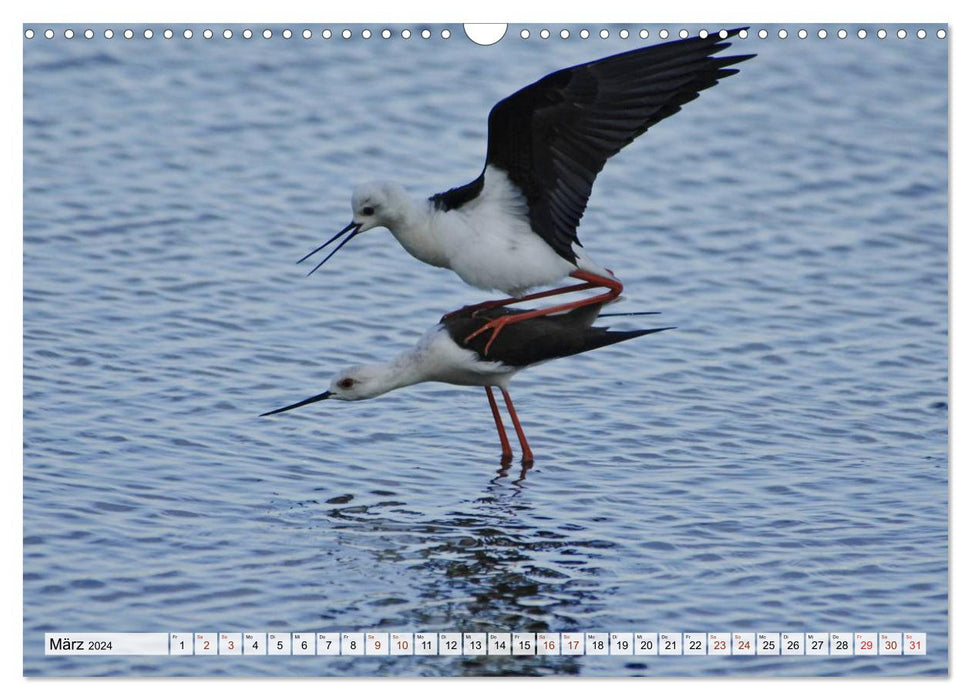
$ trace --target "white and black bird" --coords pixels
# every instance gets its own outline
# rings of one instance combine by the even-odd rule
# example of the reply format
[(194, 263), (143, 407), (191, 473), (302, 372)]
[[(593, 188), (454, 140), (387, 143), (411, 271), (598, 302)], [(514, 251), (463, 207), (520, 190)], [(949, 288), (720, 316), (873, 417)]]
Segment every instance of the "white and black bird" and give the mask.
[[(470, 342), (465, 339), (486, 320), (492, 320), (523, 312), (505, 307), (483, 309), (477, 316), (473, 310), (461, 310), (445, 317), (427, 332), (415, 346), (388, 363), (355, 366), (338, 373), (332, 380), (328, 390), (293, 404), (262, 414), (268, 416), (325, 400), (354, 401), (373, 398), (393, 390), (424, 382), (441, 382), (463, 386), (483, 386), (486, 392), (501, 444), (503, 464), (511, 460), (512, 453), (493, 390), (497, 386), (501, 392), (522, 449), (522, 460), (525, 465), (532, 463), (533, 455), (508, 391), (509, 382), (520, 370), (551, 360), (581, 353), (641, 336), (667, 330), (671, 327), (620, 331), (594, 325), (602, 305), (594, 304), (575, 309), (567, 313), (529, 318), (512, 326), (494, 342), (489, 355), (485, 355), (486, 338), (480, 334)], [(644, 314), (611, 314), (625, 317)]]
[[(683, 105), (737, 70), (729, 67), (753, 55), (714, 56), (731, 45), (723, 40), (740, 33), (741, 28), (637, 49), (552, 73), (495, 104), (489, 115), (486, 163), (480, 175), (469, 183), (423, 199), (412, 199), (400, 185), (383, 181), (366, 184), (352, 192), (352, 223), (298, 262), (302, 262), (347, 234), (311, 273), (359, 234), (378, 227), (386, 227), (410, 254), (428, 264), (453, 270), (464, 282), (481, 289), (502, 291), (511, 297), (469, 307), (480, 309), (596, 288), (606, 290), (584, 300), (537, 309), (521, 314), (501, 314), (470, 331), (470, 338), (491, 328), (493, 332), (483, 351), (488, 354), (500, 329), (510, 323), (616, 299), (624, 288), (620, 280), (582, 251), (576, 232), (596, 178), (608, 159), (652, 126), (679, 111)], [(553, 284), (568, 276), (581, 280), (577, 284), (526, 295), (527, 290)]]

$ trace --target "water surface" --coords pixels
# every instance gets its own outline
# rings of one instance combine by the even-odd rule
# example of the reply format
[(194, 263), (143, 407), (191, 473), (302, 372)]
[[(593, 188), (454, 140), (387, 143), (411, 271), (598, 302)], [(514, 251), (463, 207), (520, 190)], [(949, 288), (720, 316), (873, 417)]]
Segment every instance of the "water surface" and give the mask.
[[(579, 233), (587, 251), (626, 281), (624, 310), (657, 310), (674, 330), (537, 368), (517, 378), (512, 391), (538, 460), (532, 470), (501, 470), (491, 417), (482, 390), (427, 384), (358, 404), (321, 404), (267, 420), (257, 414), (324, 390), (333, 371), (389, 357), (407, 347), (446, 310), (489, 296), (411, 258), (383, 231), (362, 235), (311, 278), (293, 262), (347, 223), (353, 184), (388, 177), (425, 196), (468, 181), (482, 168), (487, 111), (495, 101), (552, 70), (658, 40), (599, 38), (522, 41), (515, 26), (497, 47), (475, 47), (453, 26), (451, 40), (321, 40), (252, 38), (182, 40), (146, 39), (131, 39), (65, 39), (24, 41), (24, 666), (26, 674), (482, 674), (683, 675), (944, 674), (947, 669), (947, 42), (936, 39), (834, 39), (750, 38), (734, 50), (760, 55), (613, 159), (598, 180)], [(923, 631), (929, 635), (927, 657), (788, 658), (44, 658), (41, 634), (50, 631)]]

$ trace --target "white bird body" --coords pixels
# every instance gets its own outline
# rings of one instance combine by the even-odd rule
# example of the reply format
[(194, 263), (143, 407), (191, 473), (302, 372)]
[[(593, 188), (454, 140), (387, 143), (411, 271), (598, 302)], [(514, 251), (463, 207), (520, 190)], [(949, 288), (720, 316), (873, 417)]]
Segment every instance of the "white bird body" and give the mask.
[[(426, 199), (417, 201), (410, 199), (398, 184), (381, 182), (369, 183), (358, 188), (353, 199), (355, 220), (362, 222), (361, 232), (379, 225), (387, 228), (406, 251), (419, 260), (433, 266), (452, 270), (468, 285), (485, 290), (499, 290), (512, 297), (520, 297), (531, 288), (552, 285), (579, 269), (607, 277), (613, 276), (575, 246), (576, 265), (561, 256), (530, 227), (526, 199), (504, 172), (492, 166), (486, 166), (481, 193), (461, 208), (442, 210)], [(363, 212), (370, 209), (375, 211), (369, 216)]]

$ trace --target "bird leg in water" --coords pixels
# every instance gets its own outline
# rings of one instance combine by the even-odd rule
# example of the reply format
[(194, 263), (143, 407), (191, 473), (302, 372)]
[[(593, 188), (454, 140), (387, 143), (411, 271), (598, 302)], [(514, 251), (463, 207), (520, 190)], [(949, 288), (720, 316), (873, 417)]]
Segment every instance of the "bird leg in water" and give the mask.
[(504, 399), (518, 437), (522, 450), (522, 462), (524, 466), (532, 464), (534, 460), (533, 454), (529, 446), (527, 441), (510, 396), (506, 389), (501, 388)]
[(486, 386), (485, 388), (499, 437), (502, 449), (501, 464), (508, 464), (511, 460), (513, 455), (495, 398), (491, 386)]
[(581, 270), (577, 270), (569, 275), (578, 279), (584, 280), (587, 284), (561, 288), (540, 294), (548, 296), (576, 291), (577, 287), (589, 288), (594, 287), (607, 288), (607, 292), (582, 300), (500, 317), (489, 321), (464, 339), (465, 344), (487, 330), (492, 329), (492, 334), (483, 351), (483, 356), (487, 355), (489, 350), (499, 333), (506, 325), (546, 315), (565, 312), (578, 308), (594, 304), (604, 304), (614, 300), (623, 292), (623, 284), (618, 280)]

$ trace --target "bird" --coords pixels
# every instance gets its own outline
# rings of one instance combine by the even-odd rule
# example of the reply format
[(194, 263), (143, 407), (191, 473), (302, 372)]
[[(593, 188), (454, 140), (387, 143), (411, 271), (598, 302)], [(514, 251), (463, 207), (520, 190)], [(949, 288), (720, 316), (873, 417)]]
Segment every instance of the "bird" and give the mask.
[(509, 464), (513, 455), (493, 389), (499, 388), (521, 447), (522, 465), (529, 466), (535, 460), (508, 390), (510, 382), (520, 371), (553, 359), (562, 358), (673, 328), (663, 327), (632, 330), (612, 330), (608, 327), (594, 325), (598, 317), (651, 315), (656, 312), (638, 312), (622, 314), (600, 314), (602, 303), (574, 308), (561, 314), (532, 317), (511, 327), (497, 339), (488, 358), (484, 352), (486, 340), (482, 334), (467, 342), (466, 337), (485, 319), (492, 320), (523, 312), (509, 307), (495, 307), (476, 311), (462, 310), (445, 316), (424, 334), (417, 344), (389, 362), (351, 367), (336, 374), (325, 391), (295, 403), (261, 414), (263, 418), (325, 400), (356, 401), (374, 398), (394, 390), (424, 382), (441, 382), (462, 386), (484, 386), (501, 445), (501, 464)]
[[(610, 157), (660, 121), (680, 111), (682, 106), (722, 79), (739, 71), (730, 67), (755, 55), (714, 56), (732, 44), (724, 41), (747, 28), (743, 27), (640, 48), (553, 72), (496, 103), (489, 112), (486, 162), (480, 174), (472, 181), (424, 199), (413, 199), (400, 184), (380, 180), (359, 186), (352, 193), (352, 220), (341, 231), (299, 260), (300, 264), (347, 234), (308, 274), (312, 274), (359, 234), (380, 227), (387, 228), (410, 255), (430, 265), (453, 270), (467, 285), (486, 290), (499, 290), (508, 297), (465, 307), (476, 311), (591, 289), (606, 290), (575, 302), (492, 317), (469, 333), (468, 341), (492, 328), (493, 332), (483, 351), (488, 354), (502, 327), (536, 317), (616, 300), (623, 291), (622, 281), (584, 252), (576, 234), (596, 177)], [(529, 290), (554, 284), (570, 276), (579, 283), (529, 294)]]

